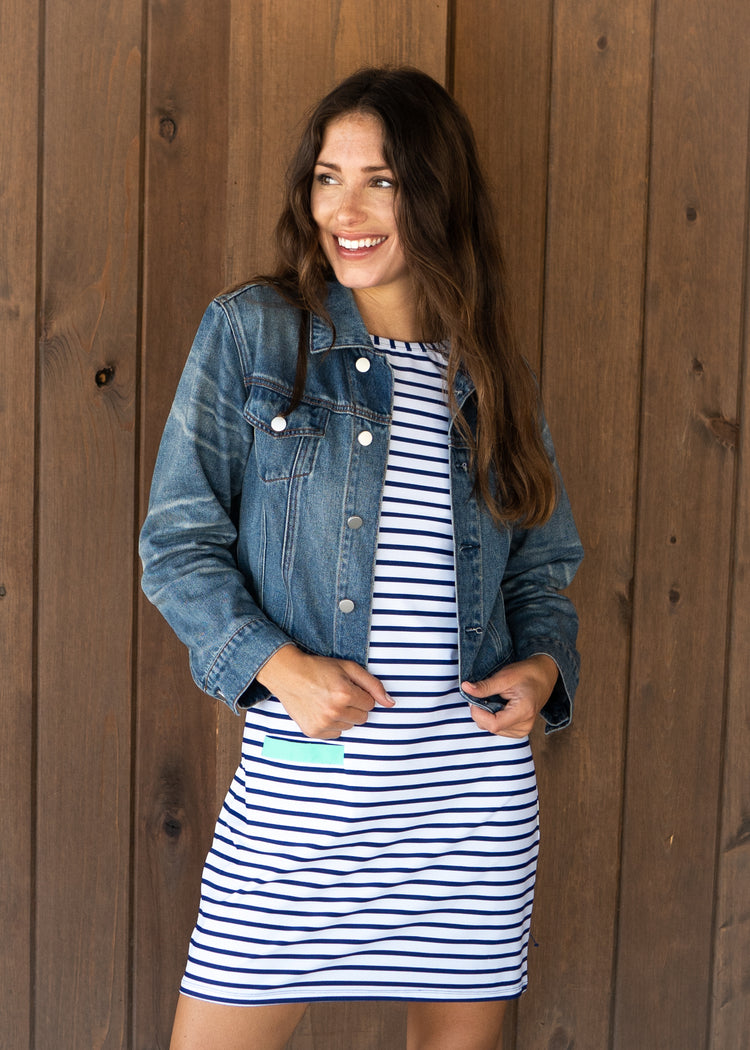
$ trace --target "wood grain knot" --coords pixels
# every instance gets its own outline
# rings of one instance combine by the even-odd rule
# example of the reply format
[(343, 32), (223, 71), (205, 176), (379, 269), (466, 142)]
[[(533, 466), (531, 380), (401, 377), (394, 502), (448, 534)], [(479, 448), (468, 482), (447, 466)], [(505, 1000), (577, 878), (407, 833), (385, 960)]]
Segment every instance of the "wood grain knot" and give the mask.
[(685, 212), (688, 223), (693, 223), (697, 220), (698, 214), (697, 209), (693, 206), (686, 206), (686, 212)]
[(0, 584), (0, 599), (4, 598), (6, 596), (7, 592), (5, 586)]
[(606, 35), (602, 35), (596, 40), (596, 45), (599, 51), (603, 51), (607, 50), (608, 46), (608, 39)]
[(680, 591), (674, 587), (669, 590), (669, 602), (674, 605), (678, 604), (680, 600), (681, 596)]
[(562, 1026), (558, 1026), (554, 1031), (549, 1042), (549, 1050), (574, 1050), (575, 1043), (574, 1039)]
[(105, 366), (98, 370), (95, 375), (95, 381), (97, 386), (101, 388), (109, 384), (114, 379), (115, 370), (113, 366)]
[(171, 838), (177, 838), (180, 836), (182, 829), (182, 824), (180, 820), (171, 816), (164, 817), (163, 825), (163, 829), (166, 835)]
[(168, 142), (171, 143), (175, 139), (177, 132), (177, 126), (174, 120), (169, 117), (162, 117), (159, 122), (159, 135)]
[(736, 449), (739, 442), (739, 422), (730, 420), (720, 415), (710, 416), (704, 416), (701, 417), (708, 429), (719, 442), (723, 446), (730, 449)]

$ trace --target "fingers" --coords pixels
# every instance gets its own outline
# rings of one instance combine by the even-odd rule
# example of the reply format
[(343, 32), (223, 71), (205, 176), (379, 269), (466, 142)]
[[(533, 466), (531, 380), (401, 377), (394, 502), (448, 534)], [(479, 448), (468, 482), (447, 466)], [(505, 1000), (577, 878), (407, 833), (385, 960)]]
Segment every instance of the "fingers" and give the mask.
[(526, 691), (530, 682), (529, 671), (525, 662), (516, 662), (505, 666), (487, 678), (475, 683), (466, 681), (461, 683), (461, 687), (468, 695), (483, 699), (499, 695), (505, 699), (510, 699), (522, 694)]
[(265, 665), (258, 677), (280, 701), (289, 715), (307, 736), (324, 739), (335, 739), (348, 728), (365, 724), (369, 713), (377, 703), (390, 708), (394, 703), (379, 680), (355, 662), (305, 654), (291, 644), (279, 650)]
[(461, 688), (467, 695), (482, 699), (499, 694), (505, 702), (503, 710), (493, 714), (472, 704), (471, 714), (476, 724), (494, 734), (518, 738), (526, 736), (531, 732), (537, 716), (551, 694), (558, 672), (557, 666), (551, 658), (543, 654), (538, 654), (525, 660), (509, 664), (486, 679), (477, 683), (463, 682)]
[(379, 679), (358, 664), (352, 661), (342, 661), (342, 665), (353, 683), (357, 685), (377, 703), (385, 707), (393, 707), (395, 702), (386, 691)]
[(470, 710), (472, 718), (480, 728), (495, 735), (519, 739), (525, 738), (532, 730), (536, 716), (529, 717), (523, 717), (515, 710), (508, 708), (494, 714), (472, 704)]
[(490, 683), (490, 678), (477, 683), (463, 682), (461, 685), (462, 690), (470, 695), (480, 699), (485, 699), (487, 696), (494, 695), (498, 692), (497, 688), (493, 688)]

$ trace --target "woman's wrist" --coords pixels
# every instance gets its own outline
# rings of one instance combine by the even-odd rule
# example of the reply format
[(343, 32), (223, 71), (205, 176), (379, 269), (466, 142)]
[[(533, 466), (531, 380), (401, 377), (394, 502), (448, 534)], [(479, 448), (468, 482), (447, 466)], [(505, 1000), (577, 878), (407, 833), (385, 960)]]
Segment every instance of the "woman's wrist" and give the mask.
[(305, 657), (302, 652), (294, 643), (290, 642), (277, 649), (256, 674), (256, 681), (274, 695), (278, 695), (278, 691), (284, 678), (288, 675), (293, 666), (298, 663), (299, 657)]

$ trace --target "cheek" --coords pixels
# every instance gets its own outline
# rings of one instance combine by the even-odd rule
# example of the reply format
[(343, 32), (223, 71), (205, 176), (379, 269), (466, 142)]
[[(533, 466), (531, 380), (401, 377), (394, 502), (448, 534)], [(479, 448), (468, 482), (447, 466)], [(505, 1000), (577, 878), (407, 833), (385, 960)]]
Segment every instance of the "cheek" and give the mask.
[(396, 238), (394, 241), (392, 249), (392, 258), (394, 265), (405, 267), (406, 265), (406, 259), (400, 242), (396, 234)]
[(311, 198), (311, 213), (312, 219), (318, 231), (318, 240), (325, 251), (325, 247), (324, 235), (322, 227), (322, 218), (320, 206), (320, 202), (316, 200), (314, 192)]
[(325, 223), (327, 214), (330, 210), (330, 201), (327, 206), (326, 199), (326, 194), (321, 191), (321, 187), (314, 185), (311, 191), (310, 198), (310, 209), (313, 220), (319, 227)]

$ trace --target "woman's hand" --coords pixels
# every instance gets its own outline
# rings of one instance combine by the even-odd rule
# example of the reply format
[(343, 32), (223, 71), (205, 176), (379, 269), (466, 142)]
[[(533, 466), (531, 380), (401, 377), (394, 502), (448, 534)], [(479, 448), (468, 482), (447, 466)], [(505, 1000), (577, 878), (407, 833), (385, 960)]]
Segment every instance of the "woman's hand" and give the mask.
[(523, 738), (529, 734), (539, 713), (551, 694), (558, 676), (558, 668), (553, 659), (545, 654), (537, 654), (525, 660), (510, 664), (481, 682), (474, 684), (467, 682), (461, 683), (464, 692), (479, 699), (499, 694), (506, 702), (505, 708), (495, 714), (471, 704), (471, 714), (477, 725), (491, 733), (514, 738)]
[(292, 644), (280, 648), (267, 662), (257, 676), (257, 680), (277, 697), (287, 712), (307, 737), (336, 740), (344, 730), (356, 725), (363, 725), (376, 703), (386, 707), (394, 707), (394, 702), (378, 679), (355, 662), (306, 654)]

